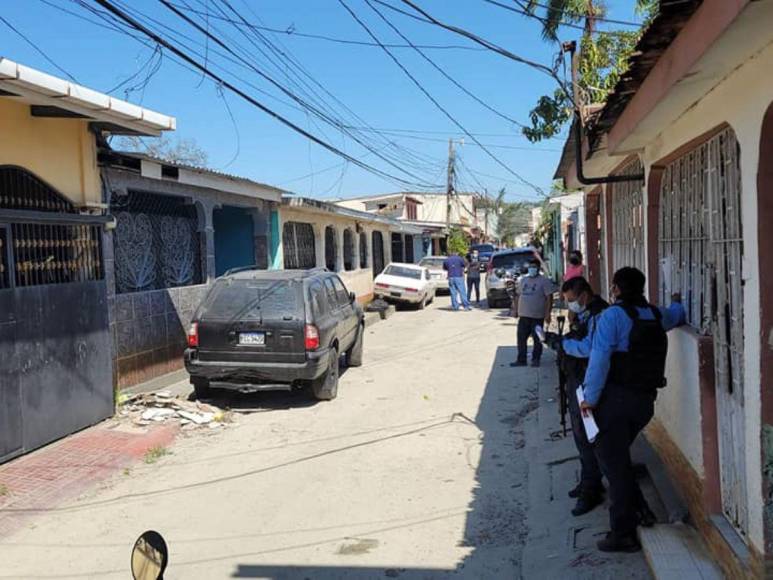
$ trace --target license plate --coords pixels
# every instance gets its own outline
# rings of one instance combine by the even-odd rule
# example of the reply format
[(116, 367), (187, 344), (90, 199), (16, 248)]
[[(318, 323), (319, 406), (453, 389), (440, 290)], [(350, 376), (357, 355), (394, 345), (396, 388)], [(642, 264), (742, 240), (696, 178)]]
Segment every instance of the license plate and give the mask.
[(440, 273), (433, 273), (432, 276), (432, 278), (438, 279), (442, 278), (442, 274)]
[(239, 334), (239, 345), (265, 345), (265, 333), (261, 332), (243, 332)]
[(399, 292), (392, 292), (389, 294), (393, 297), (401, 297), (401, 293)]

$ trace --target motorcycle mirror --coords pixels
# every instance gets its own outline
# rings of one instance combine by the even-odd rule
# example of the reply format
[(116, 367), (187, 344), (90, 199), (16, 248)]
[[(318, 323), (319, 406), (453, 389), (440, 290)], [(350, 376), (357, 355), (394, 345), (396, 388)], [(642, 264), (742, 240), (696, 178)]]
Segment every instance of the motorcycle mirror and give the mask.
[(150, 530), (143, 533), (137, 540), (134, 545), (131, 556), (131, 569), (134, 580), (163, 580), (163, 574), (167, 566), (168, 560), (168, 551), (166, 543), (161, 535), (157, 532)]

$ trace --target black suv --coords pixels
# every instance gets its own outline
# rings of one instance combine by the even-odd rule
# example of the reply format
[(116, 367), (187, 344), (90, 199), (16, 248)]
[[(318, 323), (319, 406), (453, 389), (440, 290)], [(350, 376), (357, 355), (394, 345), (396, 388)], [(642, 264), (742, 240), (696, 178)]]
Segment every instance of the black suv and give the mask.
[(348, 292), (338, 276), (323, 270), (283, 270), (269, 271), (245, 268), (229, 271), (216, 281), (195, 313), (188, 335), (188, 347), (185, 352), (185, 364), (197, 397), (206, 397), (211, 387), (252, 391), (263, 390), (291, 390), (308, 386), (316, 399), (329, 400), (337, 396), (340, 354), (345, 353), (347, 366), (362, 365), (364, 330), (364, 315), (353, 294)]

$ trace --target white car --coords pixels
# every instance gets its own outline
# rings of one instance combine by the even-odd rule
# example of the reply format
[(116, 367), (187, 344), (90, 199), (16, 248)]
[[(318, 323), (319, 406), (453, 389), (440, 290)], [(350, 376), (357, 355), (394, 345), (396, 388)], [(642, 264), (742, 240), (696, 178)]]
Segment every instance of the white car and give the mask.
[(448, 276), (447, 272), (443, 268), (443, 263), (447, 258), (444, 256), (431, 256), (420, 259), (419, 266), (426, 267), (430, 273), (431, 279), (435, 281), (437, 290), (443, 290), (447, 292), (449, 289)]
[(391, 302), (398, 302), (416, 304), (420, 310), (435, 299), (436, 285), (427, 268), (416, 264), (396, 263), (390, 263), (381, 274), (374, 279), (374, 292), (375, 296)]

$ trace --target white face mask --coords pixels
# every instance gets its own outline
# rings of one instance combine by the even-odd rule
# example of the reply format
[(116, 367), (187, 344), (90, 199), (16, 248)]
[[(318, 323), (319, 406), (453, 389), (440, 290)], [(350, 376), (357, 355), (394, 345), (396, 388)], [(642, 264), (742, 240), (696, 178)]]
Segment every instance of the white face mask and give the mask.
[(538, 268), (534, 267), (529, 267), (528, 270), (528, 275), (532, 277), (533, 277), (537, 276), (538, 272)]
[(577, 301), (572, 301), (567, 304), (569, 310), (574, 313), (577, 314), (584, 312), (585, 308), (586, 307), (582, 305)]

